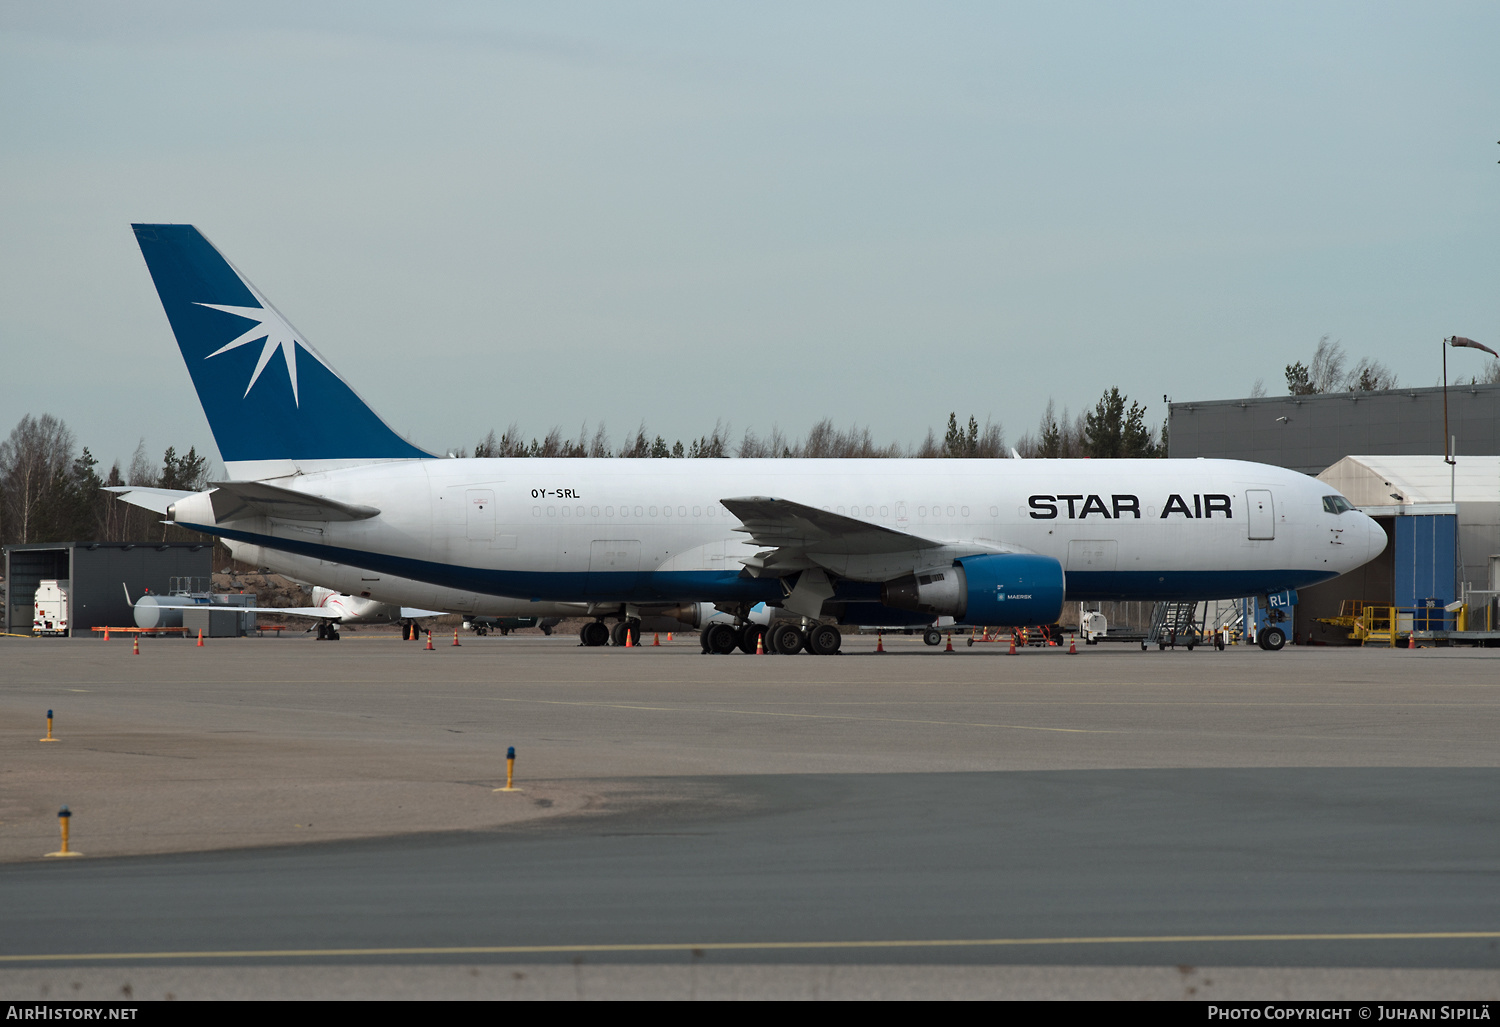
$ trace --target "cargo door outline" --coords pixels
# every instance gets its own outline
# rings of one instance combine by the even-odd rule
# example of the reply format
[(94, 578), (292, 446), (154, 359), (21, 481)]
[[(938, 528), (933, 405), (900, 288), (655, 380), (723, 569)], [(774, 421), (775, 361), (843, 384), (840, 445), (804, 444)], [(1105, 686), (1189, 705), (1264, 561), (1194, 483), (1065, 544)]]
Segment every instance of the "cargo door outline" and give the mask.
[(591, 598), (628, 595), (638, 584), (640, 573), (641, 542), (637, 540), (593, 540), (591, 544), (588, 578), (584, 589)]
[(495, 538), (495, 495), (493, 490), (483, 489), (470, 489), (465, 492), (466, 524), (466, 535), (469, 541), (490, 542)]
[(1275, 536), (1275, 513), (1273, 496), (1269, 490), (1246, 490), (1248, 536), (1249, 540), (1273, 540)]

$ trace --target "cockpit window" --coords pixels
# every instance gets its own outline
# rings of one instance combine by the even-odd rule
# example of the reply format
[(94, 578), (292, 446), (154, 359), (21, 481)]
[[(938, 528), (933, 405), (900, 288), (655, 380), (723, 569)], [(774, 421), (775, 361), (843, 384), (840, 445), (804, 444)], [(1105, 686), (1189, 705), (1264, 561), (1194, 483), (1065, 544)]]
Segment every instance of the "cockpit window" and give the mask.
[(1326, 512), (1334, 514), (1340, 514), (1344, 512), (1353, 510), (1354, 506), (1345, 498), (1341, 496), (1334, 495), (1323, 497), (1323, 507)]

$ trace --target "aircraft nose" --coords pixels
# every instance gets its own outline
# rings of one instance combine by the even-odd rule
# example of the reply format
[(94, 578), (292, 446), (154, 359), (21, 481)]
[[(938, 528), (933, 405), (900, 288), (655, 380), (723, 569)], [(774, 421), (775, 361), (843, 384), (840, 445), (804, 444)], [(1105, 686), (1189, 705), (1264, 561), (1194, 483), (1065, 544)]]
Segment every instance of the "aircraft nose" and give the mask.
[(1388, 543), (1385, 531), (1375, 519), (1363, 514), (1359, 515), (1364, 518), (1366, 532), (1368, 540), (1368, 549), (1365, 561), (1372, 560), (1383, 552)]

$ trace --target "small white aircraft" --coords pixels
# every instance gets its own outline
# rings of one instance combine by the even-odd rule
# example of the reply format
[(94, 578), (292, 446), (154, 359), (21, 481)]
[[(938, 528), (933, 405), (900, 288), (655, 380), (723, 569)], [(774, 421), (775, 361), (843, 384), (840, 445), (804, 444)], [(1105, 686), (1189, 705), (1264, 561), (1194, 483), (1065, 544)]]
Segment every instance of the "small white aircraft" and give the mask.
[(133, 604), (134, 618), (137, 627), (147, 629), (182, 626), (184, 610), (207, 606), (249, 613), (280, 615), (314, 620), (319, 640), (338, 640), (340, 625), (403, 624), (403, 639), (416, 638), (417, 620), (446, 615), (443, 611), (401, 607), (366, 598), (349, 595), (314, 586), (312, 593), (314, 605), (309, 607), (266, 607), (242, 605), (232, 600), (246, 597), (228, 594), (194, 593), (145, 594)]
[[(708, 602), (734, 622), (704, 627), (705, 649), (726, 654), (744, 641), (754, 606), (764, 603), (793, 628), (769, 633), (778, 652), (836, 653), (841, 642), (837, 625), (931, 626), (941, 615), (991, 627), (1053, 623), (1067, 600), (1205, 600), (1272, 594), (1324, 581), (1362, 565), (1386, 546), (1384, 531), (1325, 484), (1279, 467), (1225, 460), (439, 459), (391, 431), (273, 306), (191, 225), (135, 225), (137, 239), (230, 476), (199, 493), (121, 488), (126, 500), (162, 512), (171, 522), (224, 539), (239, 560), (385, 602), (480, 615), (557, 615), (550, 605), (591, 614), (580, 635), (589, 646), (609, 642), (608, 616), (630, 628), (651, 614)], [(1258, 640), (1268, 650), (1284, 645), (1285, 631), (1271, 626)]]
[(443, 612), (395, 605), (335, 591), (317, 585), (312, 590), (313, 607), (269, 609), (263, 612), (273, 612), (288, 616), (317, 618), (316, 627), (319, 640), (338, 640), (340, 626), (345, 625), (388, 624), (400, 623), (403, 628), (403, 639), (415, 638), (418, 630), (416, 622), (421, 619), (443, 616)]

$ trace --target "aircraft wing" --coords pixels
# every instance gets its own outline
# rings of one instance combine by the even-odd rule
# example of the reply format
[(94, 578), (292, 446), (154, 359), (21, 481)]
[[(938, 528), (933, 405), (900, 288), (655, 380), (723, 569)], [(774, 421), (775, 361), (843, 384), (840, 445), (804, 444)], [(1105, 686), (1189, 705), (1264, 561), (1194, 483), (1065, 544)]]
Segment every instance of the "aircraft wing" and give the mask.
[[(348, 612), (329, 607), (247, 607), (213, 603), (215, 604), (198, 604), (182, 607), (186, 609), (206, 609), (273, 614), (318, 619), (339, 619), (349, 616)], [(401, 619), (411, 619), (447, 616), (446, 612), (402, 607), (399, 615)]]
[(238, 612), (246, 612), (276, 614), (323, 619), (335, 619), (343, 615), (337, 611), (322, 607), (252, 607), (213, 603), (186, 603), (181, 606), (166, 606), (167, 609), (184, 609), (188, 610), (207, 609), (216, 611), (227, 610)]
[[(224, 609), (247, 609), (254, 612), (323, 619), (338, 619), (350, 616), (347, 612), (328, 607), (246, 608), (225, 606)], [(411, 619), (446, 616), (445, 612), (412, 608), (402, 607), (399, 615), (400, 619)]]
[(250, 612), (285, 615), (321, 619), (337, 619), (343, 615), (338, 611), (322, 607), (296, 607), (274, 608), (220, 606), (216, 604), (210, 608), (221, 609), (244, 610)]
[[(216, 608), (248, 610), (253, 612), (323, 619), (338, 619), (352, 616), (348, 612), (329, 607), (275, 607), (269, 608), (224, 606)], [(399, 619), (411, 619), (447, 616), (445, 612), (413, 608), (400, 607)]]
[(138, 486), (109, 486), (103, 490), (117, 494), (121, 500), (129, 504), (164, 515), (168, 507), (177, 501), (194, 493), (187, 491)]
[(754, 544), (768, 548), (810, 550), (823, 554), (846, 555), (874, 555), (943, 547), (946, 543), (788, 500), (772, 497), (741, 497), (720, 500), (744, 525), (733, 530), (748, 534)]
[(210, 496), (216, 522), (222, 523), (238, 518), (267, 515), (299, 520), (334, 521), (362, 520), (379, 515), (380, 509), (368, 506), (349, 504), (317, 495), (287, 489), (261, 482), (211, 482), (212, 492)]

